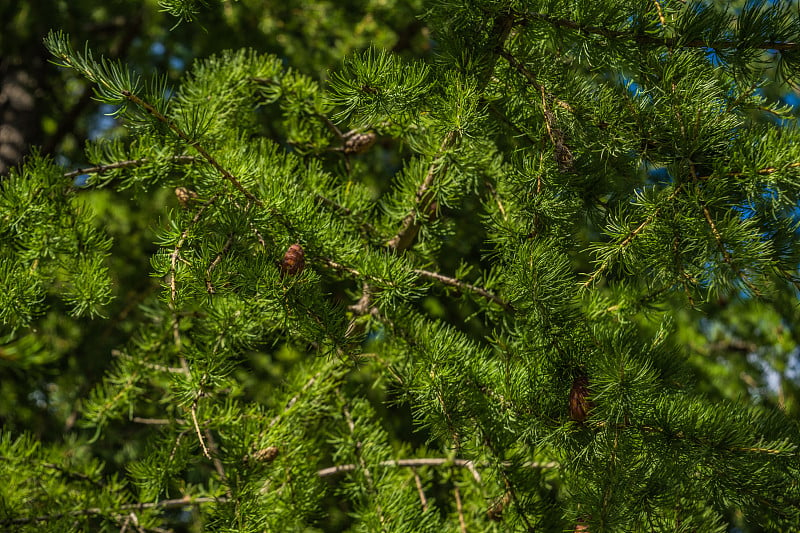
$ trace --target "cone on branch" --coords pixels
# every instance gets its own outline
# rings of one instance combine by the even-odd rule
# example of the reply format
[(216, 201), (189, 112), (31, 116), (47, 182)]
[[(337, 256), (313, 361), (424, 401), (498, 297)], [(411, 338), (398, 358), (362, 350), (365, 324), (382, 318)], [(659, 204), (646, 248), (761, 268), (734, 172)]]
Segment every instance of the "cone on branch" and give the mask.
[(502, 521), (504, 511), (511, 502), (511, 493), (507, 490), (500, 498), (493, 502), (486, 512), (487, 516), (491, 521), (496, 522)]
[(252, 458), (256, 461), (260, 462), (267, 463), (271, 462), (276, 459), (280, 452), (279, 448), (275, 446), (269, 446), (259, 450), (252, 454)]
[(177, 187), (174, 192), (181, 206), (185, 208), (188, 207), (198, 199), (199, 195), (194, 191), (185, 187)]
[(303, 272), (305, 265), (305, 256), (303, 248), (299, 243), (295, 243), (288, 248), (280, 262), (279, 268), (283, 276), (289, 275), (293, 276)]
[(345, 154), (359, 154), (365, 152), (374, 145), (377, 139), (377, 134), (371, 131), (367, 132), (360, 132), (355, 130), (351, 130), (344, 134), (344, 141), (343, 150)]
[(574, 379), (571, 388), (569, 398), (569, 408), (570, 418), (575, 421), (581, 423), (588, 417), (589, 413), (594, 406), (593, 402), (589, 399), (590, 395), (589, 381), (588, 377), (584, 375), (580, 375)]

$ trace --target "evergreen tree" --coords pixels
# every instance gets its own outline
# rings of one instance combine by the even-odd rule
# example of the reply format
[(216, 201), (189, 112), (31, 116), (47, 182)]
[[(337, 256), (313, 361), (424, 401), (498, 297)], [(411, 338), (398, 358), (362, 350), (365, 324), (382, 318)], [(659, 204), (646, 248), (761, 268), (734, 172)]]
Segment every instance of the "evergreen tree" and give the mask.
[[(95, 98), (113, 109), (125, 131), (87, 143), (83, 168), (69, 169), (34, 151), (0, 183), (3, 428), (0, 434), (0, 527), (16, 531), (606, 531), (791, 531), (800, 525), (798, 266), (799, 134), (788, 99), (800, 65), (800, 16), (795, 2), (549, 1), (448, 1), (427, 4), (411, 34), (431, 39), (411, 47), (388, 41), (350, 53), (359, 43), (279, 55), (246, 46), (198, 58), (180, 80), (142, 73), (54, 30), (44, 41), (55, 62), (93, 85)], [(204, 22), (205, 2), (170, 0), (160, 6), (190, 27)], [(287, 25), (310, 27), (331, 4), (308, 1)], [(13, 383), (31, 372), (43, 379), (29, 392)], [(380, 8), (410, 14), (415, 3)], [(320, 77), (339, 51), (344, 59)]]

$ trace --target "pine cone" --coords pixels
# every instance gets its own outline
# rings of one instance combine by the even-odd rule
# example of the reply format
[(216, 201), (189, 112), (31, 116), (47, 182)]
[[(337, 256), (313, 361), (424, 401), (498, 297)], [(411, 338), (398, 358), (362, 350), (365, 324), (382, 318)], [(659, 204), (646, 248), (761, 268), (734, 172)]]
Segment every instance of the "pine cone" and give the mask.
[(505, 509), (511, 501), (511, 493), (507, 491), (502, 497), (494, 501), (491, 506), (487, 510), (487, 515), (489, 519), (495, 522), (502, 521), (503, 513)]
[(376, 133), (370, 131), (365, 133), (359, 132), (355, 130), (352, 130), (344, 134), (344, 145), (343, 150), (345, 154), (359, 154), (366, 151), (376, 142), (377, 138)]
[(185, 208), (192, 204), (193, 202), (199, 198), (199, 195), (194, 191), (185, 187), (177, 187), (174, 192), (181, 206)]
[(273, 461), (279, 454), (279, 448), (275, 446), (269, 446), (259, 450), (252, 454), (253, 459), (259, 462), (269, 463)]
[(584, 375), (576, 377), (573, 383), (570, 391), (569, 402), (569, 406), (570, 418), (578, 422), (583, 422), (587, 417), (594, 405), (589, 398), (590, 393), (589, 386), (589, 379)]
[(302, 272), (305, 266), (304, 250), (300, 244), (296, 243), (289, 247), (280, 263), (280, 270), (283, 275), (296, 275)]

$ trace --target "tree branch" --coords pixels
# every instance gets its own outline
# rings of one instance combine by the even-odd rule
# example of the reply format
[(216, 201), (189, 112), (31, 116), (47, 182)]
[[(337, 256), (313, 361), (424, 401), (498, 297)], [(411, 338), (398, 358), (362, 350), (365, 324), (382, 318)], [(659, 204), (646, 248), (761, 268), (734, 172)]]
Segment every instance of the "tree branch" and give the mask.
[(398, 232), (387, 242), (387, 246), (391, 249), (399, 252), (408, 249), (412, 244), (421, 228), (420, 213), (426, 213), (433, 199), (433, 193), (432, 186), (437, 173), (446, 169), (446, 164), (441, 164), (441, 160), (447, 150), (453, 146), (456, 138), (456, 131), (450, 131), (445, 137), (427, 170), (426, 174), (415, 195), (415, 206), (402, 220)]
[(214, 294), (216, 291), (212, 284), (211, 280), (211, 276), (213, 271), (222, 259), (223, 255), (227, 253), (231, 246), (234, 238), (234, 234), (230, 234), (224, 244), (222, 249), (215, 258), (209, 266), (206, 271), (206, 289), (209, 294)]
[(121, 93), (124, 97), (143, 109), (149, 114), (166, 125), (171, 130), (186, 143), (191, 146), (209, 163), (228, 181), (238, 190), (250, 200), (258, 205), (262, 205), (262, 202), (249, 191), (226, 169), (213, 157), (204, 148), (197, 140), (192, 139), (182, 130), (177, 125), (162, 114), (152, 105), (127, 90), (122, 90)]
[[(92, 173), (101, 174), (107, 171), (116, 169), (140, 166), (148, 163), (154, 160), (147, 158), (141, 158), (139, 159), (122, 161), (91, 167), (81, 168), (65, 173), (63, 178), (72, 179), (83, 174), (88, 174)], [(194, 156), (184, 155), (172, 156), (172, 161), (178, 164), (190, 164), (199, 160)]]
[(423, 512), (426, 512), (428, 509), (427, 499), (424, 492), (421, 480), (416, 468), (412, 468), (415, 484), (417, 489), (421, 504)]
[[(207, 208), (214, 204), (220, 193), (217, 193), (198, 209), (188, 226), (184, 229), (175, 247), (170, 255), (170, 268), (169, 277), (170, 293), (169, 306), (173, 314), (173, 339), (179, 351), (181, 345), (179, 327), (179, 320), (177, 312), (177, 282), (176, 278), (177, 264), (181, 249), (188, 235), (190, 230), (200, 219)], [(189, 370), (185, 360), (181, 355), (181, 364), (184, 372), (188, 374)]]
[[(541, 96), (542, 108), (546, 130), (554, 150), (553, 154), (561, 171), (568, 171), (572, 169), (574, 162), (574, 156), (565, 143), (565, 136), (556, 123), (555, 115), (548, 100), (553, 99), (559, 106), (574, 112), (571, 106), (547, 93), (543, 85), (537, 81), (537, 77), (510, 53), (504, 49), (500, 49), (497, 53), (508, 61), (510, 65), (524, 76)], [(540, 192), (541, 187), (539, 186), (536, 193)]]
[(454, 278), (448, 277), (439, 273), (418, 269), (412, 271), (419, 276), (429, 279), (434, 280), (446, 285), (451, 286), (463, 291), (463, 290), (475, 293), (499, 305), (508, 311), (512, 311), (513, 307), (506, 301), (485, 289)]
[[(90, 83), (83, 86), (80, 96), (68, 111), (60, 117), (56, 130), (46, 141), (43, 145), (42, 152), (48, 154), (54, 152), (58, 145), (69, 133), (74, 131), (79, 117), (92, 100), (93, 92)], [(121, 39), (110, 48), (108, 57), (117, 59), (126, 57), (131, 44), (140, 33), (144, 16), (140, 14), (128, 19), (119, 17), (109, 25), (107, 30), (103, 28), (93, 29), (92, 32), (99, 31), (109, 31), (111, 35), (121, 35)], [(77, 144), (82, 144), (79, 140)]]
[[(174, 367), (170, 367), (146, 361), (137, 361), (143, 366), (163, 372), (172, 373), (188, 374), (184, 368)], [(111, 355), (128, 360), (135, 360), (135, 358), (117, 349), (111, 349)]]
[[(445, 156), (447, 151), (453, 147), (458, 138), (457, 131), (451, 130), (444, 138), (437, 152), (432, 159), (422, 183), (418, 187), (415, 197), (415, 207), (402, 219), (400, 229), (387, 243), (387, 247), (397, 252), (404, 251), (412, 245), (421, 227), (420, 214), (426, 213), (433, 199), (433, 192), (431, 188), (438, 173), (446, 169), (446, 164), (441, 164), (441, 158)], [(505, 12), (498, 15), (494, 20), (486, 48), (492, 51), (491, 59), (486, 66), (485, 71), (480, 74), (478, 90), (482, 92), (490, 80), (494, 70), (499, 50), (501, 50), (511, 31), (514, 21), (512, 14)]]
[(761, 296), (761, 292), (750, 282), (742, 271), (737, 267), (733, 263), (731, 255), (725, 247), (721, 235), (712, 218), (707, 206), (703, 204), (701, 206), (706, 221), (709, 225), (718, 247), (723, 256), (723, 260), (733, 269), (735, 270), (738, 276), (753, 294), (757, 296)]
[(201, 431), (198, 422), (196, 414), (199, 397), (196, 397), (190, 409), (191, 418), (203, 452), (203, 454), (206, 458), (211, 459), (208, 449), (206, 445)]
[[(451, 465), (468, 469), (471, 473), (477, 482), (481, 483), (481, 476), (477, 471), (473, 461), (464, 459), (436, 458), (419, 458), (415, 459), (404, 459), (383, 461), (377, 464), (384, 467), (408, 467), (413, 468), (433, 466)], [(345, 464), (325, 468), (318, 471), (317, 473), (319, 477), (326, 477), (357, 469), (359, 465), (351, 464)]]
[[(183, 498), (178, 499), (162, 500), (157, 502), (126, 504), (119, 507), (120, 510), (136, 510), (151, 509), (155, 508), (164, 509), (176, 508), (207, 503), (218, 503), (226, 501), (226, 498), (200, 497), (193, 498), (188, 495)], [(65, 517), (75, 517), (91, 515), (103, 515), (105, 511), (99, 507), (79, 510), (32, 517), (27, 517), (11, 519), (0, 521), (0, 526), (17, 525), (55, 520)]]
[[(369, 491), (377, 496), (377, 490), (371, 473), (361, 453), (362, 447), (362, 442), (356, 439), (354, 452), (359, 462), (359, 466), (367, 483)], [(345, 399), (337, 389), (337, 394), (342, 402), (342, 408), (351, 436), (355, 439), (355, 426), (354, 421), (348, 408)], [(375, 502), (376, 511), (383, 530), (383, 525), (385, 521), (383, 514), (382, 506), (377, 502)]]
[(459, 520), (459, 524), (461, 533), (467, 533), (466, 525), (464, 517), (462, 501), (461, 500), (460, 491), (458, 485), (454, 485), (454, 496), (456, 503), (456, 507)]
[[(663, 206), (660, 206), (638, 226), (629, 233), (619, 244), (619, 249), (625, 248), (648, 226), (657, 218)], [(610, 257), (603, 261), (599, 267), (593, 272), (585, 282), (579, 286), (583, 289), (587, 288), (609, 267)], [(682, 189), (683, 185), (679, 184), (666, 200), (669, 201), (674, 200)]]
[[(476, 468), (475, 464), (470, 460), (445, 458), (416, 458), (414, 459), (406, 459), (383, 461), (378, 464), (383, 467), (406, 467), (411, 468), (445, 466), (452, 466), (468, 469), (477, 483), (481, 483), (482, 479)], [(226, 503), (230, 498), (223, 497), (194, 497), (186, 496), (179, 499), (171, 499), (154, 502), (126, 504), (119, 506), (120, 511), (139, 510), (156, 508), (165, 509), (210, 503)], [(18, 518), (0, 521), (1, 526), (16, 525), (54, 520), (67, 516), (103, 515), (105, 511), (99, 508), (91, 508), (75, 511), (30, 517)], [(343, 464), (317, 470), (317, 475), (321, 478), (329, 477), (341, 473), (355, 471), (361, 465), (349, 464)], [(539, 468), (546, 469), (559, 467), (557, 462), (532, 462), (525, 465), (531, 468)], [(754, 449), (746, 449), (750, 452)]]
[[(542, 21), (555, 26), (576, 30), (580, 33), (591, 35), (597, 35), (611, 39), (632, 41), (639, 44), (665, 46), (672, 48), (684, 47), (689, 48), (733, 49), (741, 46), (743, 42), (726, 40), (718, 41), (707, 41), (700, 39), (695, 39), (683, 42), (680, 38), (658, 37), (636, 34), (629, 31), (612, 30), (604, 27), (587, 25), (567, 19), (555, 17), (544, 13), (529, 12), (527, 13), (515, 13), (517, 23), (524, 26), (533, 21)], [(777, 41), (766, 41), (753, 44), (752, 48), (767, 50), (790, 51), (797, 49), (800, 43)]]

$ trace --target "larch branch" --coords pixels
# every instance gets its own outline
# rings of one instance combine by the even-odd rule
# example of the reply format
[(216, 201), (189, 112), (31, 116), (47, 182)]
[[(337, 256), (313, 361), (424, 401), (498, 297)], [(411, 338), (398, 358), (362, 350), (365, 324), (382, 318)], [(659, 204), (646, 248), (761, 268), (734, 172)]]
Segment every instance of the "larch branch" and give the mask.
[(206, 280), (205, 280), (207, 292), (213, 295), (216, 291), (211, 281), (211, 276), (213, 271), (220, 262), (222, 258), (229, 250), (233, 242), (234, 234), (230, 234), (223, 246), (223, 247), (209, 266), (206, 271)]
[(499, 305), (507, 310), (513, 310), (511, 304), (484, 288), (473, 285), (466, 282), (437, 273), (419, 269), (415, 269), (413, 272), (421, 277), (437, 281), (445, 285), (451, 286), (463, 291), (473, 292)]
[(124, 90), (120, 92), (124, 97), (143, 109), (149, 114), (164, 124), (186, 143), (191, 146), (229, 182), (238, 190), (250, 200), (259, 205), (263, 203), (249, 191), (201, 145), (198, 141), (191, 138), (172, 121), (159, 112), (153, 105), (143, 100), (129, 91)]
[(733, 262), (731, 255), (725, 247), (722, 237), (706, 205), (702, 205), (702, 208), (706, 222), (708, 223), (710, 227), (718, 248), (723, 255), (723, 259), (731, 268), (735, 270), (738, 276), (742, 281), (755, 296), (760, 296), (761, 292), (752, 283), (747, 277)]
[[(656, 210), (634, 229), (619, 243), (618, 248), (620, 250), (626, 247), (654, 221), (660, 213), (662, 207), (658, 207)], [(580, 285), (581, 289), (586, 289), (608, 268), (611, 259), (607, 257), (600, 265), (589, 277), (585, 282)], [(668, 202), (674, 200), (682, 189), (682, 185), (678, 185), (672, 193), (667, 199)]]
[[(520, 25), (526, 25), (533, 21), (541, 21), (559, 27), (572, 29), (586, 35), (597, 35), (611, 39), (632, 41), (639, 44), (648, 45), (666, 46), (672, 48), (708, 48), (716, 50), (726, 50), (741, 47), (743, 42), (731, 40), (709, 41), (701, 39), (695, 39), (688, 41), (683, 41), (679, 38), (669, 37), (658, 37), (633, 33), (629, 31), (613, 30), (604, 27), (588, 25), (571, 20), (557, 17), (543, 13), (533, 12), (515, 14)], [(764, 50), (791, 51), (800, 47), (800, 43), (779, 41), (764, 41), (752, 45), (752, 48)]]
[(389, 248), (396, 251), (402, 251), (411, 247), (421, 227), (421, 215), (427, 212), (433, 199), (433, 192), (432, 187), (437, 174), (446, 169), (446, 164), (441, 161), (445, 156), (447, 150), (453, 146), (457, 137), (455, 131), (450, 131), (445, 137), (427, 170), (426, 175), (417, 190), (415, 197), (415, 207), (402, 219), (399, 231), (386, 243)]
[[(120, 161), (91, 167), (81, 168), (68, 172), (63, 175), (66, 179), (71, 179), (83, 174), (102, 174), (108, 171), (123, 168), (135, 167), (143, 165), (153, 161), (151, 158), (139, 158), (139, 159)], [(179, 164), (190, 164), (199, 160), (194, 156), (184, 155), (178, 155), (171, 158), (174, 163)]]

